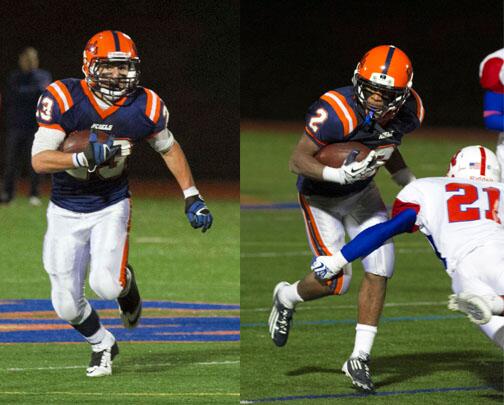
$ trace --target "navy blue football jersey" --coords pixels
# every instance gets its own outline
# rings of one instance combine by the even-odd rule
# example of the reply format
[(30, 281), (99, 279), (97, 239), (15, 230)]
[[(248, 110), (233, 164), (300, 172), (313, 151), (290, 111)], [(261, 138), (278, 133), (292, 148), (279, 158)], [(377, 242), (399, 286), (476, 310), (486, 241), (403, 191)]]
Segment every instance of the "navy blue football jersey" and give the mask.
[[(141, 87), (133, 94), (118, 101), (117, 104), (105, 109), (100, 108), (85, 81), (77, 79), (64, 79), (50, 84), (39, 98), (36, 115), (39, 126), (61, 130), (68, 134), (74, 131), (90, 129), (97, 129), (113, 135), (114, 143), (126, 142), (137, 143), (167, 128), (168, 112), (161, 98), (151, 90)], [(127, 174), (127, 157), (117, 156), (107, 164), (99, 167), (91, 173), (85, 168), (78, 168), (52, 174), (52, 186), (51, 201), (63, 208), (78, 212), (94, 212), (113, 204), (129, 196)]]
[[(421, 99), (413, 89), (405, 103), (394, 117), (383, 127), (373, 119), (366, 123), (365, 111), (355, 98), (353, 86), (347, 86), (327, 92), (309, 107), (305, 120), (305, 133), (319, 148), (329, 144), (353, 141), (359, 142), (376, 151), (381, 160), (387, 160), (397, 146), (401, 144), (402, 137), (420, 126), (424, 116), (424, 111)], [(372, 181), (372, 177), (352, 184), (342, 185), (332, 182), (318, 181), (299, 175), (297, 182), (298, 192), (307, 195), (342, 196), (362, 190)]]

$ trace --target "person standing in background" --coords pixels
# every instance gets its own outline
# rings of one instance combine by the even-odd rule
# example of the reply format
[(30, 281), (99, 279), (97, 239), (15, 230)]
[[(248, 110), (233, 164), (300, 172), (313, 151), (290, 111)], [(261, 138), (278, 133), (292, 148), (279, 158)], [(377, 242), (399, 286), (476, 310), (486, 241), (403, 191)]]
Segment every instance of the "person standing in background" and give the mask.
[(37, 206), (41, 204), (39, 196), (39, 177), (34, 171), (30, 163), (30, 150), (33, 143), (34, 135), (38, 128), (35, 116), (38, 98), (53, 79), (48, 71), (39, 69), (38, 51), (32, 47), (25, 47), (19, 55), (18, 64), (19, 68), (13, 71), (8, 77), (5, 95), (7, 138), (5, 148), (5, 164), (3, 188), (0, 197), (0, 203), (9, 203), (15, 196), (15, 184), (16, 178), (24, 166), (28, 165), (31, 179), (29, 194), (29, 201), (31, 205)]
[(481, 63), (479, 69), (480, 84), (485, 91), (483, 103), (483, 113), (485, 128), (500, 132), (497, 143), (496, 153), (501, 169), (501, 182), (504, 182), (504, 47), (486, 56)]

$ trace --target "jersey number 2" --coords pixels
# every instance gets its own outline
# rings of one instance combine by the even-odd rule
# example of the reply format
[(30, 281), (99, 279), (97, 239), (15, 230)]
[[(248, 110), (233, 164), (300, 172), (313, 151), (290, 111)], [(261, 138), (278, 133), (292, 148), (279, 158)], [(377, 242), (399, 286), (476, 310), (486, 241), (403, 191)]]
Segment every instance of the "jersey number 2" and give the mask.
[[(480, 208), (474, 208), (466, 207), (465, 209), (461, 206), (471, 205), (479, 199), (477, 187), (469, 184), (455, 183), (448, 183), (445, 188), (446, 192), (457, 192), (463, 190), (464, 194), (454, 195), (447, 200), (448, 218), (450, 222), (458, 222), (479, 220), (481, 217)], [(500, 189), (489, 187), (483, 189), (487, 196), (489, 205), (489, 209), (485, 211), (485, 218), (496, 221), (496, 222), (500, 223), (499, 217), (497, 215), (497, 211), (500, 195)]]

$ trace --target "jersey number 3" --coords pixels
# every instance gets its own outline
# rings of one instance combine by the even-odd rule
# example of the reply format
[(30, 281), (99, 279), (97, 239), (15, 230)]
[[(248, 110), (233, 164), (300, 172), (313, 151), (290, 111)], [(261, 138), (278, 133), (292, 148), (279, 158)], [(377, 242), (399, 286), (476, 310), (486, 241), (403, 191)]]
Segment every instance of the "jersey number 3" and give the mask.
[[(463, 207), (474, 203), (479, 199), (478, 188), (472, 185), (459, 183), (448, 183), (445, 188), (446, 192), (458, 192), (462, 190), (464, 194), (452, 195), (447, 201), (448, 216), (449, 222), (458, 222), (479, 220), (481, 217), (480, 208), (474, 207)], [(501, 223), (500, 222), (497, 212), (500, 196), (500, 190), (492, 187), (482, 188), (488, 200), (488, 205), (489, 209), (484, 211), (484, 217), (488, 219)]]

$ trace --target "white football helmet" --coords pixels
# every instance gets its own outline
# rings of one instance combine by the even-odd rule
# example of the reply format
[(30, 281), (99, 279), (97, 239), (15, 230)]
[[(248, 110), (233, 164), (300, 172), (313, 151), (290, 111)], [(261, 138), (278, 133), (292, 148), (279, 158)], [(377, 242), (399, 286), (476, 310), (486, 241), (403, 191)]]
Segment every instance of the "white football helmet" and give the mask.
[(464, 178), (472, 180), (498, 182), (500, 179), (500, 167), (496, 155), (490, 150), (480, 145), (475, 145), (462, 148), (451, 159), (447, 176), (450, 177)]

